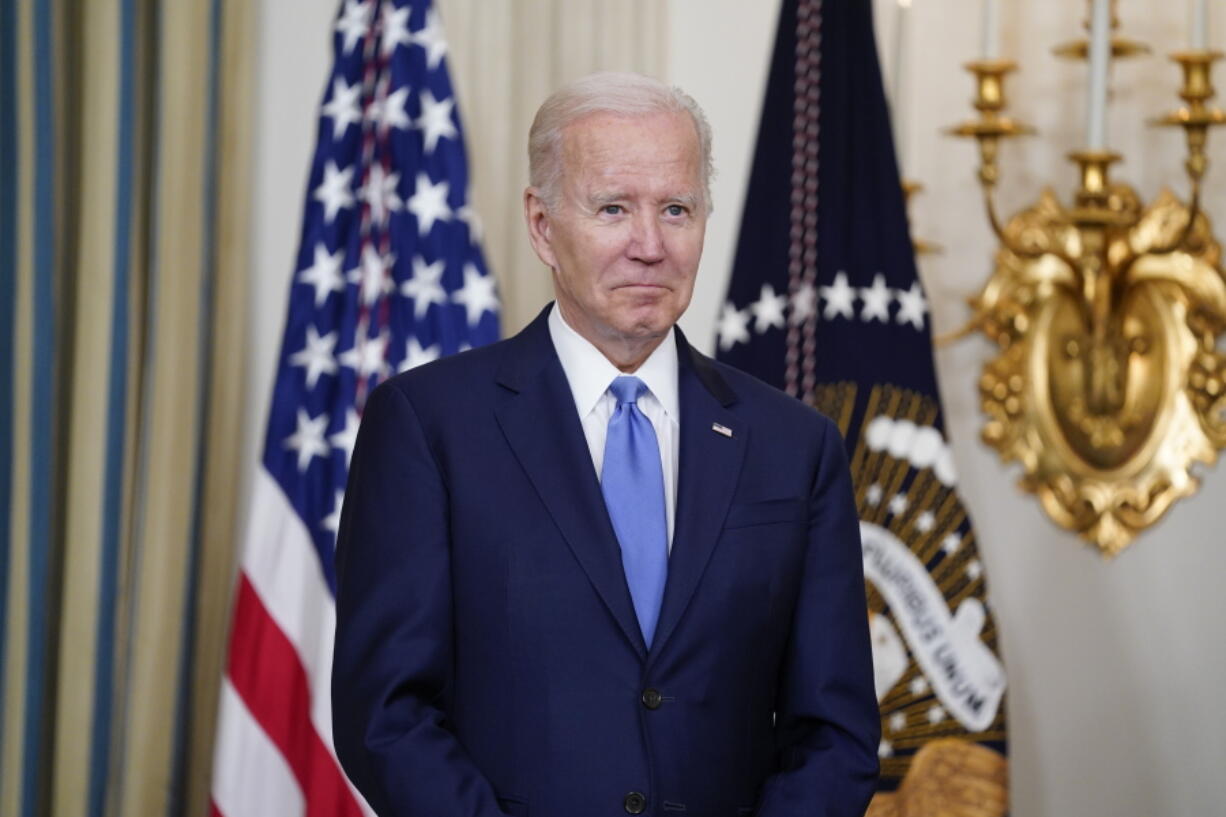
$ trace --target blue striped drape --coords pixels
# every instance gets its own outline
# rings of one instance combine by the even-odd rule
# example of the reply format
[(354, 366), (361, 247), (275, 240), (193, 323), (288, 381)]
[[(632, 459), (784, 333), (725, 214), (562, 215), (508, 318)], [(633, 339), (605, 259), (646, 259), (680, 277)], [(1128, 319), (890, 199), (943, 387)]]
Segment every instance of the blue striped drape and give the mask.
[(213, 724), (229, 606), (243, 383), (247, 129), (251, 61), (250, 4), (236, 0), (189, 0), (166, 5), (145, 0), (2, 0), (0, 9), (0, 169), (0, 470), (0, 815), (198, 815), (206, 808)]

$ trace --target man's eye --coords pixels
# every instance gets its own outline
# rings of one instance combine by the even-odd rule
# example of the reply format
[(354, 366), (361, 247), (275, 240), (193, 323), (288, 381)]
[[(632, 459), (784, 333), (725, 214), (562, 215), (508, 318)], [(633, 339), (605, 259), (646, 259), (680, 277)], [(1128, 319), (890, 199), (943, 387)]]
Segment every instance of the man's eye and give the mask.
[(686, 210), (683, 206), (676, 204), (667, 206), (666, 211), (669, 216), (677, 217), (685, 215)]
[(623, 206), (616, 204), (608, 204), (601, 207), (601, 212), (610, 215), (617, 215), (623, 212)]

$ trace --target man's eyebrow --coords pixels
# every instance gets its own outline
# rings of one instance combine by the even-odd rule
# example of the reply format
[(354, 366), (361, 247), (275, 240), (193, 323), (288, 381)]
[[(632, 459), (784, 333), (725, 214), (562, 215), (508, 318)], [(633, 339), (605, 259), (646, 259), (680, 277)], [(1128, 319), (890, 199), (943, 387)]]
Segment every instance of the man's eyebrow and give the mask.
[(697, 206), (699, 199), (695, 194), (687, 193), (669, 197), (664, 201), (667, 203), (678, 203), (686, 206), (692, 209)]
[(617, 202), (625, 198), (625, 194), (617, 191), (598, 191), (589, 196), (590, 203), (598, 207)]
[[(618, 191), (600, 191), (589, 195), (589, 202), (597, 208), (624, 200), (627, 197), (625, 193)], [(661, 201), (665, 204), (671, 204), (675, 203), (684, 205), (692, 209), (697, 206), (699, 198), (696, 194), (686, 193), (663, 197)]]

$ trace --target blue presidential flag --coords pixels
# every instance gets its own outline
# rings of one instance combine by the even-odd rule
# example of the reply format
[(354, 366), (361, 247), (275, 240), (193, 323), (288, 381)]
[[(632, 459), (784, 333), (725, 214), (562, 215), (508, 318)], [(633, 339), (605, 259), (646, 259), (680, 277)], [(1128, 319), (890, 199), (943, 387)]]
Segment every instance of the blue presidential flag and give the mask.
[(876, 52), (869, 1), (784, 0), (731, 283), (718, 320), (717, 356), (816, 406), (839, 424), (847, 444), (860, 515), (877, 690), (882, 716), (881, 783), (869, 815), (969, 813), (1003, 816), (1008, 808), (1004, 670), (998, 657), (997, 630), (986, 600), (984, 574), (971, 521), (958, 496), (956, 471), (945, 434), (933, 360), (929, 308), (915, 265)]

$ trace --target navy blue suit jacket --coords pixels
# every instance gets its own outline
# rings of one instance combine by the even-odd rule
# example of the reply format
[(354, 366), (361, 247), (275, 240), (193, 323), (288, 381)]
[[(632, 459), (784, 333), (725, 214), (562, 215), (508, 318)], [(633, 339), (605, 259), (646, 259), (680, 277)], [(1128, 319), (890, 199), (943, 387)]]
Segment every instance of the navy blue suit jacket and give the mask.
[(332, 690), (335, 750), (351, 779), (382, 817), (616, 817), (639, 807), (658, 817), (831, 817), (862, 815), (875, 786), (879, 725), (872, 677), (858, 523), (842, 441), (829, 419), (749, 376), (700, 355), (678, 334), (681, 442), (676, 521), (665, 594), (653, 647), (645, 649), (581, 423), (543, 315), (513, 339), (412, 370), (379, 386), (368, 399), (351, 467), (338, 542), (337, 630)]

